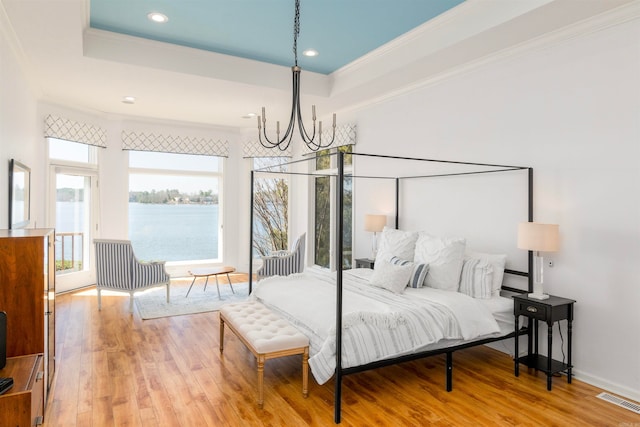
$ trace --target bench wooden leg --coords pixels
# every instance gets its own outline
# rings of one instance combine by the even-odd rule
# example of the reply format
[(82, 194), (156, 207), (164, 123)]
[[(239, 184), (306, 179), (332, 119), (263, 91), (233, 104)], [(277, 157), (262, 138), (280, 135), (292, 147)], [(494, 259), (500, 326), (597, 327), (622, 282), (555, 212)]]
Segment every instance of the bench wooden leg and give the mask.
[(308, 347), (306, 347), (302, 356), (302, 370), (303, 378), (302, 391), (304, 398), (308, 397), (308, 361), (309, 351)]
[(264, 371), (265, 355), (258, 355), (257, 358), (258, 382), (258, 404), (259, 408), (263, 409), (264, 395)]
[(219, 341), (219, 348), (221, 353), (223, 352), (224, 332), (224, 319), (221, 315), (220, 318), (220, 322)]

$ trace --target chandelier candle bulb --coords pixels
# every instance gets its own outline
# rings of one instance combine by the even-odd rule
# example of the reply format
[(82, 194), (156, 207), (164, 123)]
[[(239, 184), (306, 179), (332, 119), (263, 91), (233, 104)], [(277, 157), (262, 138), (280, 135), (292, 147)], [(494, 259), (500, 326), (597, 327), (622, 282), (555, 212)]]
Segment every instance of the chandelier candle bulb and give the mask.
[(316, 119), (316, 112), (315, 105), (312, 105), (312, 119), (315, 123)]

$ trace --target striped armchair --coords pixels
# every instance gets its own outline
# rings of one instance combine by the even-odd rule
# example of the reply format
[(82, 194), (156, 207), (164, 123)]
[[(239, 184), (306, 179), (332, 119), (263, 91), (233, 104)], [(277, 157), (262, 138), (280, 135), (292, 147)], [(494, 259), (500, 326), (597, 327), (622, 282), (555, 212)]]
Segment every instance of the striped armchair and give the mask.
[(306, 233), (303, 233), (293, 244), (290, 251), (277, 251), (266, 257), (262, 257), (263, 263), (262, 267), (257, 271), (258, 279), (276, 275), (285, 276), (290, 274), (302, 272), (304, 268), (305, 256), (305, 243)]
[(166, 286), (167, 302), (170, 298), (170, 276), (166, 273), (163, 262), (153, 262), (145, 263), (138, 261), (134, 254), (130, 241), (121, 240), (94, 239), (96, 254), (96, 281), (98, 300), (98, 308), (101, 309), (101, 290), (106, 289), (129, 292), (130, 296), (130, 312), (133, 312), (133, 302), (134, 292), (154, 287)]

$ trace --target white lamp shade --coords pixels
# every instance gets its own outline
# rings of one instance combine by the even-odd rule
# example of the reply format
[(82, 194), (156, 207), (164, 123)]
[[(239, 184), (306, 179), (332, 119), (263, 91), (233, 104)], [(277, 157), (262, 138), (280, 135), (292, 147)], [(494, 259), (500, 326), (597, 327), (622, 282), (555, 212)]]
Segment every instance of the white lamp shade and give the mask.
[(381, 232), (386, 224), (388, 218), (384, 215), (378, 215), (366, 214), (364, 220), (364, 227), (365, 231), (372, 232)]
[(518, 238), (517, 247), (520, 249), (543, 252), (554, 252), (559, 250), (559, 225), (555, 224), (547, 224), (532, 222), (527, 222), (518, 224)]

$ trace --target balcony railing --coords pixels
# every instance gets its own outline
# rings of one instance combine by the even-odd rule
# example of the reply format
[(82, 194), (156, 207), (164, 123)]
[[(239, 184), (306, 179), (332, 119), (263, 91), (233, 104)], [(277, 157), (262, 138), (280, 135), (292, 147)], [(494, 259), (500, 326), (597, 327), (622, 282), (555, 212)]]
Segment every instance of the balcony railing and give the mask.
[(56, 274), (80, 271), (83, 269), (84, 261), (84, 232), (56, 232)]

